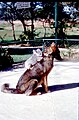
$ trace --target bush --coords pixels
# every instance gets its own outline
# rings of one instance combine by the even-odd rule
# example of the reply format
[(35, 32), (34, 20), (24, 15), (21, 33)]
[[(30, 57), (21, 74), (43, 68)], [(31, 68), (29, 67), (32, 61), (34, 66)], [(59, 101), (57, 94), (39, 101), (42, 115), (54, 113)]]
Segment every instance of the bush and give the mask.
[(12, 67), (13, 62), (14, 63), (13, 59), (10, 55), (7, 50), (0, 49), (0, 70), (3, 70), (7, 68)]
[(34, 39), (36, 35), (37, 36), (40, 34), (38, 33), (36, 34), (34, 29), (33, 33), (32, 35), (32, 31), (28, 30), (24, 33), (23, 31), (22, 35), (21, 33), (18, 39), (22, 41), (31, 40), (32, 40), (34, 36)]

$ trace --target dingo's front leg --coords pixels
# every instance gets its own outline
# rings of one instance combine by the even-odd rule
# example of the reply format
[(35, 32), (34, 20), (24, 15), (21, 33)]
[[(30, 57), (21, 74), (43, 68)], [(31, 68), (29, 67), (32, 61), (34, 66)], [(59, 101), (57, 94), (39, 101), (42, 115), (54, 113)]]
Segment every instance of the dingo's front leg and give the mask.
[(48, 85), (47, 78), (47, 74), (43, 79), (43, 83), (41, 84), (46, 93), (48, 92)]

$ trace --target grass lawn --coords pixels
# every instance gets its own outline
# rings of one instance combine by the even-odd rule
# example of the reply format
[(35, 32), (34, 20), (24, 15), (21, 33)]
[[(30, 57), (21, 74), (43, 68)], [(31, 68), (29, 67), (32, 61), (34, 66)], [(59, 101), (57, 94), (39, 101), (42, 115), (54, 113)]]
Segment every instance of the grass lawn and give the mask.
[[(5, 41), (13, 41), (13, 36), (12, 27), (10, 23), (5, 21), (0, 21), (0, 35), (4, 40)], [(18, 24), (15, 24), (15, 31), (16, 39), (18, 39), (19, 35), (23, 32), (22, 25), (20, 23), (16, 23)], [(1, 39), (0, 37), (0, 41), (3, 41)]]
[[(1, 37), (5, 40), (3, 41), (13, 41), (14, 40), (13, 37), (12, 27), (10, 23), (6, 21), (0, 21), (0, 37)], [(35, 33), (40, 35), (36, 36), (36, 38), (39, 38), (44, 37), (45, 31), (44, 26), (43, 28), (42, 23), (38, 22), (34, 22)], [(14, 21), (14, 27), (15, 31), (16, 39), (18, 39), (20, 34), (23, 32), (23, 27), (21, 22), (19, 21)], [(79, 35), (79, 26), (77, 23), (76, 26), (71, 28), (70, 30), (70, 28), (66, 30), (66, 34), (69, 35)], [(46, 26), (46, 37), (49, 37), (54, 35), (55, 30), (53, 27), (52, 29), (48, 26)], [(0, 43), (2, 41), (1, 38), (0, 39)]]
[[(10, 23), (5, 21), (0, 21), (0, 35), (4, 40), (5, 41), (9, 41), (13, 40), (13, 38), (12, 27)], [(14, 22), (15, 24), (14, 23), (15, 31), (16, 39), (18, 39), (20, 34), (23, 32), (23, 27), (20, 21), (16, 21)], [(35, 33), (38, 34), (39, 33), (38, 37), (37, 35), (38, 38), (43, 37), (44, 37), (45, 31), (45, 29), (41, 26), (37, 26), (39, 27), (35, 27)], [(46, 37), (50, 37), (53, 33), (54, 34), (53, 30), (51, 28), (47, 27), (46, 28)], [(2, 41), (0, 37), (0, 43)]]
[[(10, 23), (5, 21), (0, 21), (0, 43), (2, 41), (1, 36), (3, 38), (5, 42), (8, 41), (13, 41), (13, 38), (12, 27)], [(15, 31), (16, 39), (18, 39), (20, 34), (23, 32), (23, 27), (20, 21), (14, 21), (14, 25)], [(38, 33), (40, 34), (36, 37), (39, 38), (44, 37), (45, 31), (45, 30), (42, 25), (43, 24), (39, 24), (38, 21), (35, 26), (35, 31), (37, 35)], [(27, 59), (32, 55), (30, 54), (26, 55), (11, 55), (14, 61), (15, 62), (19, 62), (23, 61)], [(79, 25), (78, 24), (74, 27), (71, 28), (73, 29), (67, 29), (66, 32), (67, 35), (79, 35)], [(49, 37), (54, 35), (55, 30), (53, 27), (52, 29), (48, 27), (46, 27), (46, 37)]]
[(16, 62), (21, 62), (26, 60), (32, 55), (30, 54), (26, 55), (11, 55), (11, 56), (16, 64)]

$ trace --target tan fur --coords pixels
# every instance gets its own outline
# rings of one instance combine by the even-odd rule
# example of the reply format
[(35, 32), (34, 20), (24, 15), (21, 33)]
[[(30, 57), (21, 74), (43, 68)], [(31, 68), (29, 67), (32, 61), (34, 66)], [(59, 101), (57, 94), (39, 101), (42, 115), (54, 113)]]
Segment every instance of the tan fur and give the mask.
[(51, 47), (46, 47), (45, 50), (42, 55), (42, 59), (41, 60), (36, 62), (36, 64), (34, 64), (34, 65), (29, 68), (31, 69), (27, 69), (20, 78), (17, 84), (16, 89), (11, 89), (10, 90), (9, 85), (5, 84), (3, 85), (2, 90), (4, 92), (8, 92), (20, 94), (25, 93), (26, 95), (30, 95), (34, 94), (34, 91), (39, 87), (37, 86), (42, 85), (43, 88), (45, 92), (48, 92), (48, 88), (47, 77), (53, 67), (53, 60), (54, 58), (53, 53), (57, 55), (58, 53), (59, 59), (60, 61), (61, 59), (61, 58), (58, 51), (57, 53), (56, 51), (58, 49), (54, 43), (53, 43), (49, 46)]

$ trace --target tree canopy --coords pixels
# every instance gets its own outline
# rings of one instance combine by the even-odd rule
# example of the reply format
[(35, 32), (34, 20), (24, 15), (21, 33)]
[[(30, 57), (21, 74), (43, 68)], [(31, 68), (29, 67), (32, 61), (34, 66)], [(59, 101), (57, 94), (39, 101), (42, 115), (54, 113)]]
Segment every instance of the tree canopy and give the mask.
[[(20, 20), (22, 23), (24, 29), (24, 33), (26, 33), (26, 29), (27, 23), (26, 25), (25, 20), (32, 20), (32, 29), (34, 28), (33, 24), (33, 20), (36, 20), (40, 18), (41, 19), (46, 19), (50, 20), (51, 18), (55, 20), (55, 3), (54, 1), (50, 2), (52, 1), (44, 2), (46, 1), (42, 1), (40, 2), (30, 2), (31, 6), (32, 7), (27, 8), (17, 9), (17, 5), (15, 4), (18, 2), (0, 2), (0, 19), (5, 19), (3, 20), (9, 21)], [(64, 18), (65, 21), (69, 21), (70, 19), (74, 20), (75, 19), (79, 16), (79, 2), (58, 2), (58, 22), (62, 24)], [(58, 26), (62, 28), (63, 28), (63, 26), (61, 27), (62, 26)]]

